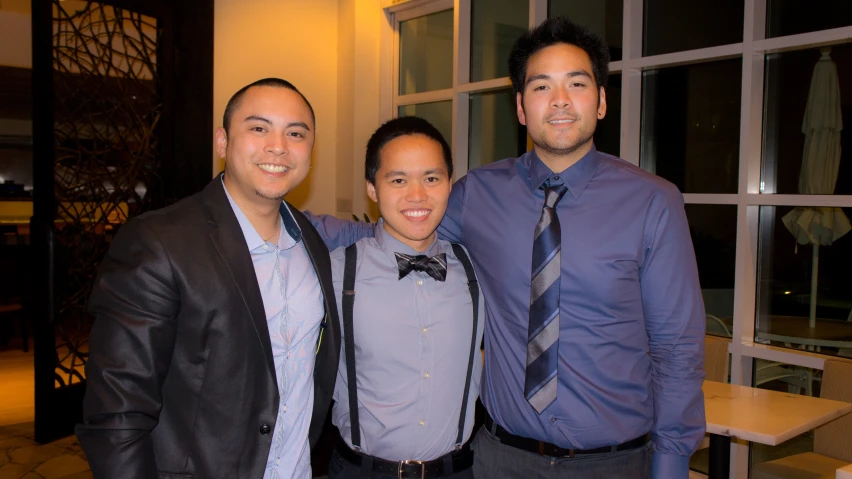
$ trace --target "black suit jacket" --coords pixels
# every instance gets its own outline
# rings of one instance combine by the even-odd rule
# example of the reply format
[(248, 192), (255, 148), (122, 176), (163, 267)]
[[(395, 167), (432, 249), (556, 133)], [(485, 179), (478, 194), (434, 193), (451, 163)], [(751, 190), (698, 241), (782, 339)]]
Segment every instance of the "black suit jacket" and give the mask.
[[(225, 194), (221, 180), (217, 177), (200, 193), (161, 210), (150, 212), (128, 221), (119, 232), (101, 266), (88, 307), (95, 318), (90, 338), (90, 355), (86, 366), (87, 390), (84, 402), (84, 422), (75, 430), (96, 478), (262, 478), (280, 405), (270, 341), (260, 290), (244, 236)], [(310, 435), (312, 447), (321, 432), (333, 392), (339, 356), (340, 333), (327, 248), (307, 220), (294, 208), (290, 208), (302, 233), (302, 239), (319, 278), (325, 305), (324, 331), (314, 370), (315, 393)]]

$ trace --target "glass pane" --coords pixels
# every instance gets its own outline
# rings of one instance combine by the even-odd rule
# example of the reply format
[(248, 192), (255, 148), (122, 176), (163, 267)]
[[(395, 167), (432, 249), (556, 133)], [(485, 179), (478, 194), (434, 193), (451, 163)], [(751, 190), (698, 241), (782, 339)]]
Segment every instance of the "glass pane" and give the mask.
[(450, 100), (401, 106), (398, 109), (398, 116), (417, 116), (425, 119), (434, 125), (441, 133), (447, 142), (452, 146), (452, 103)]
[[(771, 390), (783, 393), (816, 397), (820, 396), (820, 390), (822, 371), (783, 363), (758, 359), (754, 359), (753, 379), (755, 388)], [(750, 449), (752, 467), (765, 472), (765, 463), (790, 456), (814, 451), (814, 431), (808, 431), (777, 446), (771, 446), (752, 442)]]
[[(787, 194), (852, 194), (852, 120), (852, 42), (834, 46), (766, 55), (765, 71), (764, 128), (761, 192)], [(805, 133), (804, 119), (808, 110), (812, 112), (808, 117), (814, 119)], [(830, 91), (839, 92), (839, 97), (825, 94)], [(842, 125), (847, 127), (837, 131)]]
[(767, 38), (803, 33), (852, 25), (852, 3), (848, 0), (822, 0), (808, 4), (808, 8), (803, 8), (802, 0), (767, 0)]
[(469, 170), (501, 159), (518, 157), (527, 150), (527, 137), (526, 128), (518, 122), (515, 99), (511, 89), (470, 95)]
[(641, 167), (672, 182), (684, 193), (736, 193), (738, 172), (741, 72), (742, 62), (740, 58), (729, 60), (651, 70), (643, 73), (643, 91)]
[(685, 208), (696, 258), (707, 318), (707, 334), (731, 337), (734, 298), (735, 256), (737, 217), (737, 205), (720, 205), (686, 204)]
[(647, 56), (709, 47), (742, 42), (744, 18), (744, 0), (644, 0), (644, 38), (643, 53)]
[(623, 0), (601, 0), (593, 1), (571, 0), (550, 0), (548, 16), (552, 17), (560, 15), (567, 17), (573, 21), (586, 26), (596, 33), (602, 36), (609, 46), (611, 61), (622, 60)]
[(452, 88), (453, 54), (453, 10), (447, 10), (401, 22), (399, 37), (400, 52), (399, 63), (399, 95)]
[(849, 266), (852, 262), (852, 237), (849, 220), (852, 215), (852, 208), (772, 206), (760, 206), (759, 274), (755, 339), (761, 342), (852, 357), (852, 292)]
[(473, 82), (508, 76), (508, 59), (511, 48), (518, 37), (529, 29), (529, 2), (525, 0), (506, 2), (496, 2), (484, 0), (472, 0), (472, 19), (470, 81)]
[(620, 153), (621, 97), (621, 90), (622, 74), (609, 75), (606, 93), (607, 112), (604, 119), (598, 121), (594, 137), (595, 146), (600, 151), (611, 154), (618, 157)]

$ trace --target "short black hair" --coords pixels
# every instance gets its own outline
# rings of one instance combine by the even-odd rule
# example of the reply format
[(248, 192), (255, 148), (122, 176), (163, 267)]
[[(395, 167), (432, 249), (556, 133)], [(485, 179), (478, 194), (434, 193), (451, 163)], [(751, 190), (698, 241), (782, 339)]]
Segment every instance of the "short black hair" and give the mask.
[(452, 178), (453, 170), (453, 163), (451, 150), (449, 145), (437, 128), (425, 119), (414, 116), (404, 116), (390, 120), (379, 127), (373, 134), (367, 143), (365, 167), (365, 179), (375, 185), (376, 174), (380, 167), (380, 157), (383, 147), (391, 141), (401, 136), (414, 135), (422, 135), (437, 142), (441, 147), (446, 165), (449, 178)]
[(584, 26), (574, 23), (562, 16), (556, 16), (545, 21), (516, 40), (509, 56), (508, 66), (514, 92), (523, 94), (528, 61), (537, 52), (549, 46), (557, 44), (566, 44), (573, 45), (585, 51), (590, 58), (595, 82), (597, 87), (606, 87), (610, 58), (608, 46), (602, 38)]
[(316, 126), (315, 114), (311, 104), (303, 94), (291, 83), (285, 80), (278, 78), (265, 78), (254, 82), (245, 86), (235, 93), (229, 100), (226, 106), (223, 117), (223, 127), (226, 133), (229, 131), (230, 123), (234, 113), (240, 106), (242, 98), (249, 89), (255, 87), (272, 87), (289, 89), (297, 93), (304, 101), (309, 108), (314, 126)]

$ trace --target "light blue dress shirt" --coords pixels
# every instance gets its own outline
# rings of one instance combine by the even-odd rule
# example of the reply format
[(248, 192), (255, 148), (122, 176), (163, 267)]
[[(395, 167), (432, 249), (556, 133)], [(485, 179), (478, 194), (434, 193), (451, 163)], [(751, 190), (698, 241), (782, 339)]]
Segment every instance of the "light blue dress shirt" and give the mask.
[(314, 394), (313, 375), (316, 348), (321, 321), (325, 313), (322, 294), (318, 278), (301, 238), (301, 233), (293, 217), (282, 218), (278, 244), (264, 241), (225, 189), (228, 199), (241, 227), (255, 270), (268, 324), (280, 401), (264, 478), (269, 479), (311, 479), (310, 454), (308, 431), (312, 416)]
[[(650, 431), (655, 448), (653, 474), (656, 479), (687, 477), (690, 454), (698, 447), (706, 429), (702, 389), (705, 317), (692, 244), (681, 194), (672, 184), (618, 158), (593, 150), (563, 172), (553, 172), (532, 152), (475, 169), (454, 184), (447, 212), (438, 232), (442, 238), (464, 244), (470, 252), (486, 297), (485, 369), (480, 397), (492, 417), (510, 432), (569, 448), (585, 449), (622, 443)], [(524, 397), (524, 390), (533, 234), (545, 198), (539, 188), (549, 177), (552, 183), (564, 183), (569, 190), (556, 207), (562, 231), (560, 327), (557, 400), (539, 416)], [(326, 217), (311, 219), (331, 249), (374, 233), (363, 226)]]
[[(457, 439), (459, 420), (470, 354), (473, 323), (472, 302), (465, 271), (448, 242), (438, 239), (424, 252), (417, 252), (385, 231), (380, 220), (375, 237), (359, 240), (353, 317), (362, 453), (390, 460), (432, 460), (452, 451)], [(447, 260), (447, 276), (444, 282), (437, 281), (424, 272), (413, 271), (400, 280), (394, 252), (413, 255), (422, 254), (429, 256), (445, 253)], [(343, 439), (352, 447), (345, 354), (342, 349), (334, 395), (333, 422), (340, 429)], [(470, 437), (474, 420), (475, 401), (478, 396), (482, 365), (479, 349), (485, 320), (479, 319), (470, 390), (468, 394), (463, 443)], [(336, 298), (342, 319), (342, 296), (345, 247), (331, 252), (332, 272)], [(480, 293), (478, 319), (484, 315), (483, 299)]]

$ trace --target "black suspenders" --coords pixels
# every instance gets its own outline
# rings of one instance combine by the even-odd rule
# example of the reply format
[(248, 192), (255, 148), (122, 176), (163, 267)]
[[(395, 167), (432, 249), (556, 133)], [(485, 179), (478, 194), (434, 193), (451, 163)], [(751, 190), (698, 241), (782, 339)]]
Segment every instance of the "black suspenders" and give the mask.
[[(357, 256), (357, 246), (353, 244), (346, 248), (342, 298), (344, 343), (349, 400), (349, 408), (352, 446), (355, 451), (360, 451), (361, 447), (360, 428), (358, 408), (356, 373), (354, 349), (353, 313), (355, 294), (355, 283)], [(453, 252), (462, 264), (465, 270), (472, 302), (472, 331), (471, 344), (465, 384), (459, 420), (458, 434), (456, 440), (455, 448), (460, 450), (463, 444), (464, 427), (474, 359), (476, 352), (476, 340), (478, 325), (479, 297), (479, 286), (471, 262), (463, 247), (457, 244), (452, 244)]]

